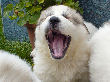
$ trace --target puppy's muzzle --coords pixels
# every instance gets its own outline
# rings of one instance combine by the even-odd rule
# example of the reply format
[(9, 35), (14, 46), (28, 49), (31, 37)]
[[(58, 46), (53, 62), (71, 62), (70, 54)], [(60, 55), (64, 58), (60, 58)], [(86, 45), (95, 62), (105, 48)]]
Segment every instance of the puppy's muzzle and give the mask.
[(57, 17), (54, 16), (50, 18), (49, 22), (52, 28), (56, 28), (58, 24), (60, 21), (61, 20)]

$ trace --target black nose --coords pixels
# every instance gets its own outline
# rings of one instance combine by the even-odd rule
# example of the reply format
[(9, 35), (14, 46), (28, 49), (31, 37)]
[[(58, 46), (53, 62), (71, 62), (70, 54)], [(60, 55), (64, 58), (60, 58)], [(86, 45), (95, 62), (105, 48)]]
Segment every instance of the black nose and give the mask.
[(59, 18), (54, 16), (52, 17), (51, 17), (49, 21), (52, 26), (54, 26), (60, 22)]

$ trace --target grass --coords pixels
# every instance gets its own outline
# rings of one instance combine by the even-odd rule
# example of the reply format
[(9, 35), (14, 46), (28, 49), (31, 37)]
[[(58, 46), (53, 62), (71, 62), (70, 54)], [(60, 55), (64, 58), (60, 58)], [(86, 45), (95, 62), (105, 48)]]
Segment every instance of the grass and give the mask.
[[(10, 52), (10, 53), (14, 53), (14, 54), (19, 56), (21, 58), (25, 60), (32, 65), (33, 64), (31, 58), (30, 59), (30, 54), (32, 50), (31, 44), (29, 42), (25, 42), (13, 41), (8, 41), (5, 37), (3, 33), (3, 28), (2, 21), (1, 12), (0, 14), (0, 50), (4, 50)], [(1, 11), (1, 7), (0, 9)]]

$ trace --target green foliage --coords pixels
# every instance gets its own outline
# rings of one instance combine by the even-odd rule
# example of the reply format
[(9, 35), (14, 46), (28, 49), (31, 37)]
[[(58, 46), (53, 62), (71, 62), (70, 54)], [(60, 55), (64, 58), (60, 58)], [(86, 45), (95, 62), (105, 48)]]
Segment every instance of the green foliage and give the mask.
[(62, 0), (56, 0), (57, 4), (61, 4), (62, 2)]
[(39, 4), (44, 3), (44, 0), (38, 0)]
[[(69, 6), (72, 8), (76, 9), (77, 10), (82, 14), (83, 12), (82, 8), (79, 7), (79, 3), (78, 1), (76, 2), (73, 0), (20, 0), (18, 4), (17, 2), (16, 5), (10, 4), (8, 4), (4, 10), (4, 16), (8, 16), (11, 20), (17, 19), (17, 17), (19, 18), (18, 23), (17, 21), (18, 25), (23, 26), (25, 23), (26, 25), (27, 20), (30, 24), (36, 24), (37, 21), (40, 15), (40, 12), (50, 6), (58, 4), (59, 5), (61, 4)], [(12, 10), (14, 12), (13, 15), (9, 16), (9, 14)]]

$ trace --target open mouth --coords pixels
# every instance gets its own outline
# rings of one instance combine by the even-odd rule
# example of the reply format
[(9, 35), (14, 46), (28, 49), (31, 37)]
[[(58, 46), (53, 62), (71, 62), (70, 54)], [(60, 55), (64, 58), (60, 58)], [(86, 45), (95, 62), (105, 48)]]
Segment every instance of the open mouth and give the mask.
[(46, 38), (48, 42), (48, 44), (50, 51), (51, 54), (54, 59), (60, 59), (64, 57), (67, 50), (69, 46), (71, 40), (71, 36), (62, 34), (61, 33), (60, 31), (53, 29), (49, 29), (47, 33), (46, 34)]

